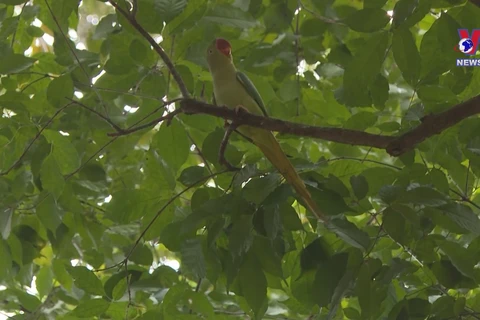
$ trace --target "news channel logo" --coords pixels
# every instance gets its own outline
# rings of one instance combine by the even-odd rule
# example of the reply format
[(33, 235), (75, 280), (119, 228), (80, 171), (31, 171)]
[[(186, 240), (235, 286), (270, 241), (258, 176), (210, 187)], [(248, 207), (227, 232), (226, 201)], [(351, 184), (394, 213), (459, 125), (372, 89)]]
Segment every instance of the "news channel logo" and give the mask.
[(473, 58), (477, 51), (479, 47), (480, 39), (480, 29), (473, 29), (471, 35), (467, 29), (458, 29), (460, 40), (457, 46), (455, 46), (455, 50), (461, 52), (470, 57), (470, 58), (457, 59), (456, 62), (457, 67), (472, 67), (476, 66), (480, 67), (480, 58)]

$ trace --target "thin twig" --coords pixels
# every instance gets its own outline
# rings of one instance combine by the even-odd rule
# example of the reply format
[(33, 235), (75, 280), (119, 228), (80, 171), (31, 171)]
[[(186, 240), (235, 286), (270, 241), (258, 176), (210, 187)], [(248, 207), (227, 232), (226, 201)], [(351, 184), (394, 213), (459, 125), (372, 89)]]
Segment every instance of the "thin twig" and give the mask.
[(168, 200), (156, 214), (141, 233), (128, 253), (125, 259), (128, 260), (131, 255), (134, 251), (143, 237), (163, 211), (174, 201), (181, 196), (186, 192), (195, 186), (214, 177), (227, 172), (230, 172), (230, 170), (224, 170), (207, 176), (202, 178), (191, 184), (181, 191), (176, 194)]
[(157, 43), (155, 41), (150, 35), (136, 20), (136, 19), (123, 9), (113, 0), (107, 0), (118, 12), (124, 16), (127, 21), (145, 38), (159, 55), (162, 59), (174, 78), (184, 98), (190, 97), (188, 90), (180, 75), (174, 66), (172, 62), (161, 46)]
[(130, 129), (123, 130), (119, 132), (111, 133), (109, 133), (106, 135), (115, 137), (129, 134), (146, 128), (152, 127), (161, 122), (165, 120), (167, 121), (167, 125), (170, 123), (174, 116), (182, 112), (181, 108), (178, 108), (173, 111), (146, 124), (134, 127)]
[(321, 15), (308, 8), (300, 1), (299, 1), (302, 8), (303, 9), (311, 14), (316, 18), (326, 23), (331, 24), (336, 24), (343, 25), (345, 24), (337, 20), (328, 18)]
[(81, 102), (76, 100), (70, 99), (72, 98), (65, 97), (65, 98), (73, 103), (82, 107), (85, 109), (86, 109), (95, 114), (104, 120), (112, 126), (118, 132), (123, 132), (123, 129), (121, 128), (117, 125), (111, 120), (107, 117), (103, 115), (94, 109), (87, 106)]
[(34, 80), (29, 83), (24, 87), (22, 88), (20, 92), (22, 92), (22, 93), (28, 88), (32, 85), (46, 78), (47, 78), (51, 77), (47, 74), (44, 74), (43, 76)]
[(225, 157), (225, 152), (228, 144), (229, 138), (231, 134), (236, 128), (237, 127), (235, 123), (231, 123), (226, 129), (224, 136), (221, 142), (219, 150), (218, 159), (220, 164), (223, 165), (231, 171), (240, 170), (239, 168), (235, 167), (228, 162)]
[(20, 163), (25, 156), (28, 151), (46, 128), (51, 124), (55, 117), (56, 117), (63, 111), (68, 107), (72, 105), (74, 103), (68, 103), (56, 111), (53, 116), (49, 118), (49, 119), (44, 126), (40, 129), (32, 140), (28, 145), (20, 156), (6, 171), (0, 172), (0, 176), (6, 175), (15, 167)]

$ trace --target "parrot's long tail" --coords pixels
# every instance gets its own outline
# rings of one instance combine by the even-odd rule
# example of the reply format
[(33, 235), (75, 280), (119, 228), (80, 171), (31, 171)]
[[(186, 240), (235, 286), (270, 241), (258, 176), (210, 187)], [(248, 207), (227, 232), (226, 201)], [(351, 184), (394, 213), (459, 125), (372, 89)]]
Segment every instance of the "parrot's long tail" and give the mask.
[[(253, 139), (255, 143), (261, 150), (267, 158), (279, 171), (283, 175), (287, 182), (291, 184), (302, 199), (307, 208), (319, 219), (326, 222), (326, 215), (321, 211), (313, 200), (304, 183), (291, 163), (281, 148), (277, 140), (271, 132), (262, 130), (262, 134), (257, 136), (262, 138), (258, 139)], [(268, 133), (268, 138), (265, 133)]]

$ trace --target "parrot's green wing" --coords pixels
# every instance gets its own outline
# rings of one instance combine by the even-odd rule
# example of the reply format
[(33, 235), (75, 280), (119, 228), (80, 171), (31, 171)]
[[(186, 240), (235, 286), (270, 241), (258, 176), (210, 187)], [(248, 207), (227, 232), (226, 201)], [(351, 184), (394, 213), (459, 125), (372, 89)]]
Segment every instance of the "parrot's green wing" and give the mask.
[(256, 102), (261, 109), (262, 112), (265, 117), (268, 117), (268, 115), (263, 101), (260, 95), (255, 86), (252, 82), (248, 77), (247, 75), (239, 71), (237, 71), (237, 79), (243, 86), (247, 92)]

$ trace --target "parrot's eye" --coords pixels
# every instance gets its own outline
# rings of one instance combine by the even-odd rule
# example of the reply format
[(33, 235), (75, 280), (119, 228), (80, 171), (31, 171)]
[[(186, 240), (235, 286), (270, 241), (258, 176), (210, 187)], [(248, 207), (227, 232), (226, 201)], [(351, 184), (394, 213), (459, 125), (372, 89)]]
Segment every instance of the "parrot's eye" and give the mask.
[(213, 54), (213, 50), (211, 49), (209, 49), (208, 52), (209, 54)]

